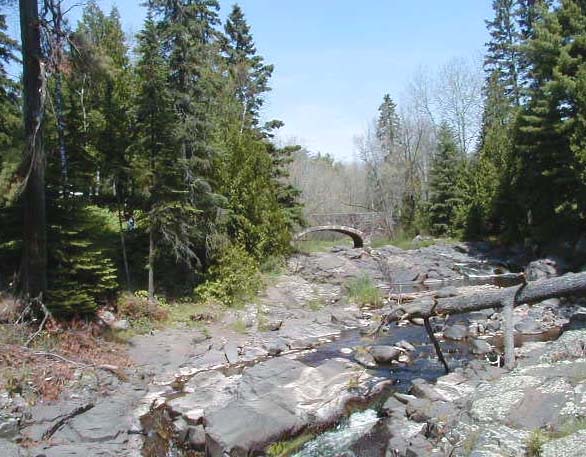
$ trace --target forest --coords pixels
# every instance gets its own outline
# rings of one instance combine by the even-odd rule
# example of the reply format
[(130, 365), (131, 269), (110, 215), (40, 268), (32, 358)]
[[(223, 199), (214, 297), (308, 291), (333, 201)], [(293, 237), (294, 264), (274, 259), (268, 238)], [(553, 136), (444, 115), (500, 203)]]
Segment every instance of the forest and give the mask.
[[(433, 72), (423, 69), (412, 78), (399, 106), (390, 94), (385, 94), (370, 128), (356, 139), (356, 162), (338, 164), (331, 156), (274, 140), (282, 121), (260, 122), (273, 68), (256, 50), (252, 33), (241, 8), (236, 4), (222, 24), (217, 1), (150, 1), (143, 29), (132, 41), (124, 34), (117, 9), (104, 13), (94, 1), (85, 4), (80, 22), (70, 25), (60, 0), (49, 0), (20, 7), (24, 26), (22, 44), (6, 35), (6, 16), (1, 16), (1, 115), (0, 288), (18, 290), (30, 297), (42, 295), (56, 315), (89, 315), (122, 290), (146, 290), (152, 300), (155, 294), (233, 300), (228, 296), (262, 268), (289, 254), (291, 233), (304, 224), (304, 214), (362, 210), (380, 212), (393, 222), (388, 236), (425, 234), (520, 243), (535, 250), (549, 243), (578, 240), (583, 232), (585, 191), (584, 115), (585, 77), (582, 47), (586, 30), (585, 5), (578, 1), (493, 1), (494, 17), (486, 23), (491, 36), (483, 63), (471, 58), (455, 58)], [(21, 60), (25, 69), (21, 81), (9, 77), (5, 67)]]
[[(105, 10), (101, 0), (0, 0), (0, 455), (10, 457), (115, 456), (128, 457), (216, 457), (254, 455), (272, 457), (486, 455), (543, 457), (586, 456), (586, 0), (491, 0), (483, 55), (454, 56), (431, 67), (424, 60), (402, 88), (379, 87), (370, 114), (354, 137), (354, 159), (341, 160), (343, 151), (314, 149), (305, 141), (283, 135), (287, 120), (268, 116), (279, 73), (255, 38), (256, 16), (220, 0), (144, 0), (139, 33), (125, 31), (127, 4)], [(326, 14), (315, 2), (278, 2), (288, 16), (296, 8), (354, 21), (358, 3), (344, 0), (333, 2), (350, 16)], [(416, 2), (371, 2), (367, 27), (375, 28), (373, 11), (381, 6), (403, 12), (406, 25)], [(333, 21), (331, 32), (355, 33), (354, 24)], [(444, 1), (440, 7), (460, 19), (461, 8)], [(370, 232), (358, 227), (359, 216), (379, 225)], [(309, 120), (326, 128), (329, 122), (307, 109)], [(481, 21), (486, 13), (474, 3), (473, 14)]]

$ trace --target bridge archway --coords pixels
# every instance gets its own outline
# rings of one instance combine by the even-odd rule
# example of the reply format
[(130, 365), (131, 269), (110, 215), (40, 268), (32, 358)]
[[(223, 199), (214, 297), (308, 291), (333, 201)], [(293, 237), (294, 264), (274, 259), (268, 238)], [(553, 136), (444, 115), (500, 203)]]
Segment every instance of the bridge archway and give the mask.
[(361, 231), (352, 227), (345, 226), (339, 225), (324, 225), (322, 226), (317, 226), (308, 228), (300, 232), (293, 237), (293, 241), (298, 241), (307, 235), (311, 233), (321, 232), (326, 231), (331, 231), (343, 234), (349, 236), (353, 241), (355, 248), (360, 248), (364, 247), (367, 243), (367, 239), (364, 233)]

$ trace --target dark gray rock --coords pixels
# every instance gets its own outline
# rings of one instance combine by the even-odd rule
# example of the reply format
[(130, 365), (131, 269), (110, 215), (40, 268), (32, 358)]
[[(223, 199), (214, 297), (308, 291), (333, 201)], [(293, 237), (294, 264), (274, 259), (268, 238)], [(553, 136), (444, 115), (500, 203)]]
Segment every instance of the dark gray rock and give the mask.
[(542, 259), (531, 262), (528, 264), (525, 270), (525, 277), (527, 281), (534, 281), (551, 277), (558, 276), (560, 272), (559, 271), (559, 266), (555, 260), (546, 258), (547, 259)]
[(288, 347), (284, 339), (278, 338), (277, 339), (266, 342), (263, 346), (267, 351), (270, 356), (275, 356), (280, 354), (283, 352), (288, 350)]
[(189, 427), (187, 438), (190, 448), (196, 451), (205, 451), (206, 439), (206, 435), (204, 427), (201, 425)]
[(365, 348), (360, 348), (360, 347), (356, 349), (353, 355), (354, 360), (364, 367), (369, 368), (376, 368), (377, 364), (372, 354), (368, 352)]
[(444, 338), (457, 341), (465, 339), (468, 335), (468, 330), (466, 326), (460, 324), (456, 324), (446, 328), (443, 333)]
[(477, 339), (473, 339), (470, 344), (472, 353), (478, 355), (483, 355), (491, 352), (492, 350), (491, 345), (485, 340)]
[(377, 363), (383, 364), (387, 364), (393, 362), (391, 361), (397, 360), (399, 356), (404, 352), (398, 348), (391, 346), (377, 345), (369, 347), (369, 351)]
[(539, 334), (544, 332), (545, 330), (540, 323), (535, 320), (535, 319), (530, 317), (526, 317), (515, 325), (515, 330), (523, 334)]

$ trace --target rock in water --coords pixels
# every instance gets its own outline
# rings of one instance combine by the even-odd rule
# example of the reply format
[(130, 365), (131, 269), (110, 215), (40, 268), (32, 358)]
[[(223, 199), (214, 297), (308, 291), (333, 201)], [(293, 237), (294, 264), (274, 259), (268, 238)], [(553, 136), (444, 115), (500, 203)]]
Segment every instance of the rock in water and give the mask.
[(355, 350), (354, 356), (354, 360), (364, 367), (369, 368), (376, 368), (377, 364), (374, 358), (365, 348), (360, 347)]
[(401, 355), (403, 351), (401, 349), (391, 346), (376, 345), (369, 348), (369, 352), (377, 363), (388, 364), (397, 359)]
[(468, 329), (464, 325), (456, 324), (445, 329), (443, 333), (444, 338), (457, 341), (462, 340), (466, 338), (468, 334)]

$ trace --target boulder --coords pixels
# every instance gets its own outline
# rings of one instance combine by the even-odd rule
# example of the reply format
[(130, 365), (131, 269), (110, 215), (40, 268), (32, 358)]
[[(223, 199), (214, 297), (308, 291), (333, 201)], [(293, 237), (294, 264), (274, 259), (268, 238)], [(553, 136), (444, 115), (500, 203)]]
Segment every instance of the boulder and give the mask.
[[(206, 441), (208, 455), (215, 457), (223, 456), (227, 454), (234, 457), (250, 455), (263, 450), (270, 443), (295, 434), (307, 427), (317, 427), (333, 423), (343, 414), (348, 403), (371, 395), (373, 391), (367, 388), (349, 389), (360, 371), (357, 365), (342, 359), (332, 359), (317, 367), (306, 366), (300, 361), (280, 357), (272, 359), (249, 368), (244, 371), (234, 400), (216, 410), (206, 414), (204, 421), (207, 436)], [(372, 377), (362, 373), (361, 381), (368, 381)], [(378, 384), (379, 389), (384, 384)]]
[(370, 355), (371, 354), (376, 362), (382, 364), (388, 364), (397, 359), (404, 352), (400, 349), (392, 346), (376, 345), (369, 348)]
[(525, 277), (527, 281), (534, 281), (547, 278), (552, 277), (558, 276), (560, 272), (559, 267), (556, 261), (552, 259), (547, 258), (543, 259), (540, 259), (529, 263), (525, 269)]
[(470, 344), (472, 353), (478, 355), (483, 355), (491, 352), (492, 350), (491, 346), (486, 340), (478, 339), (473, 339)]
[(443, 338), (457, 341), (465, 339), (468, 335), (468, 330), (466, 326), (460, 324), (456, 324), (446, 328), (443, 333)]
[(354, 360), (364, 367), (369, 368), (376, 368), (377, 364), (372, 354), (368, 352), (365, 348), (360, 347), (356, 349), (356, 350), (353, 356)]
[(263, 346), (267, 351), (270, 356), (276, 356), (289, 349), (285, 341), (281, 337), (273, 340), (266, 342)]
[(515, 325), (515, 330), (523, 334), (531, 335), (532, 334), (539, 334), (545, 331), (541, 324), (534, 319), (535, 318), (527, 317)]

